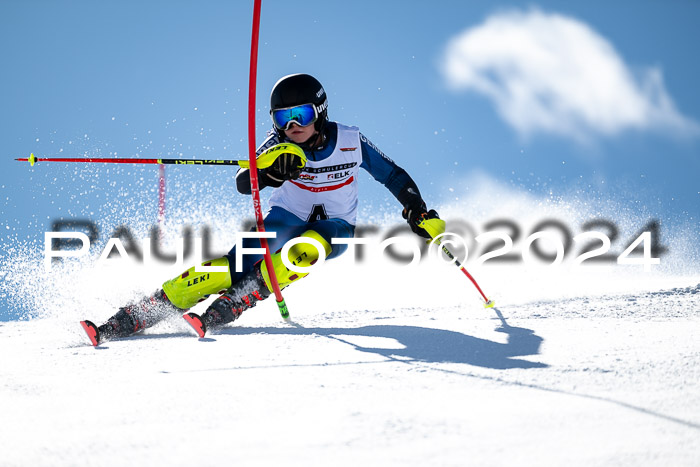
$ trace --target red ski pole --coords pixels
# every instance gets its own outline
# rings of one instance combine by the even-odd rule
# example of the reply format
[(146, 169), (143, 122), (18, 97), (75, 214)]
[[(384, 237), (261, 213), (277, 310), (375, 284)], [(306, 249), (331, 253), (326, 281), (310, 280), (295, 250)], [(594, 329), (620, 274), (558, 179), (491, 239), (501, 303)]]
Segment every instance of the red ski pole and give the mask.
[(480, 294), (484, 301), (484, 308), (492, 308), (495, 304), (492, 300), (488, 299), (474, 278), (466, 269), (454, 255), (449, 251), (445, 245), (441, 244), (439, 238), (433, 240), (440, 246), (442, 250), (467, 277), (473, 284)]
[(27, 158), (16, 158), (17, 161), (27, 161), (32, 166), (38, 162), (58, 162), (81, 163), (110, 163), (133, 164), (184, 165), (203, 165), (238, 166), (246, 168), (249, 166), (249, 161), (243, 160), (199, 159), (182, 159), (130, 158), (94, 158), (90, 157), (80, 158), (52, 158), (36, 157), (33, 153)]
[[(431, 236), (432, 242), (440, 246), (442, 250), (473, 284), (483, 299), (485, 308), (490, 308), (495, 306), (494, 302), (492, 300), (488, 299), (474, 278), (459, 261), (440, 240), (440, 236), (444, 233), (444, 221), (437, 219), (429, 219), (423, 218), (417, 222), (417, 225), (425, 230)], [(433, 228), (427, 223), (433, 220), (438, 221), (442, 223), (442, 227), (438, 229)]]

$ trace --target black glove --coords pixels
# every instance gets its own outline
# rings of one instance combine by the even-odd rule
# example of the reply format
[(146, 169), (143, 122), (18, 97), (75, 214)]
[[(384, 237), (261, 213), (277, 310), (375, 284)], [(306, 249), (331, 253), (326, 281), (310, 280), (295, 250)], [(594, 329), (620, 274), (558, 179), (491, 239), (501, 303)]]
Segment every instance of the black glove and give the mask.
[(277, 158), (273, 164), (266, 168), (258, 171), (265, 180), (265, 185), (270, 186), (277, 187), (281, 186), (284, 181), (296, 179), (300, 176), (303, 165), (301, 158), (295, 154), (287, 153), (283, 153)]
[(434, 210), (428, 211), (425, 202), (421, 200), (416, 200), (406, 205), (402, 213), (403, 218), (406, 219), (412, 231), (418, 235), (430, 240), (431, 236), (422, 228), (417, 224), (424, 218), (430, 219), (439, 218), (438, 213)]

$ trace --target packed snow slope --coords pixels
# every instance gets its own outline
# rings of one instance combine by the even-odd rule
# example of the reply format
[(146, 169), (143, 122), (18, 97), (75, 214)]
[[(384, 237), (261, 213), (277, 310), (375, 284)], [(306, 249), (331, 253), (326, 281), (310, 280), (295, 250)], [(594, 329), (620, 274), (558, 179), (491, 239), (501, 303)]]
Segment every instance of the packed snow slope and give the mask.
[(5, 466), (108, 465), (520, 465), (655, 465), (694, 466), (700, 458), (700, 361), (699, 336), (700, 285), (691, 286), (633, 294), (539, 301), (485, 310), (467, 301), (457, 306), (411, 307), (399, 295), (400, 306), (338, 306), (340, 288), (324, 297), (334, 311), (304, 305), (317, 290), (288, 295), (294, 321), (286, 323), (277, 318), (274, 304), (266, 303), (245, 313), (238, 323), (198, 340), (179, 317), (137, 336), (91, 348), (76, 321), (86, 313), (68, 309), (64, 318), (1, 323), (0, 407), (2, 411), (0, 464)]
[[(43, 245), (19, 242), (3, 246), (2, 296), (19, 320), (0, 322), (1, 466), (244, 465), (447, 465), (697, 466), (700, 455), (700, 272), (697, 265), (697, 225), (662, 224), (664, 253), (649, 273), (640, 265), (621, 265), (612, 260), (576, 265), (575, 260), (583, 244), (568, 245), (566, 259), (553, 267), (544, 260), (523, 259), (525, 237), (543, 220), (557, 218), (576, 236), (591, 221), (610, 235), (612, 222), (619, 232), (610, 251), (618, 255), (650, 220), (607, 201), (601, 203), (540, 200), (500, 188), (480, 195), (473, 193), (437, 207), (450, 226), (460, 225), (472, 251), (466, 264), (497, 307), (484, 309), (475, 288), (456, 267), (430, 256), (410, 267), (377, 252), (377, 247), (400, 218), (383, 218), (376, 206), (362, 214), (363, 222), (380, 224), (360, 261), (350, 252), (324, 265), (284, 293), (293, 320), (284, 323), (271, 299), (248, 311), (236, 322), (199, 340), (178, 315), (128, 339), (91, 347), (78, 323), (83, 318), (102, 323), (122, 305), (182, 271), (182, 265), (156, 264), (147, 267), (131, 259), (96, 263), (106, 239), (88, 256), (43, 268)], [(494, 228), (494, 212), (511, 235), (513, 222), (523, 231), (509, 254), (521, 255), (507, 262), (476, 262), (481, 246), (472, 237)], [(230, 228), (243, 220), (191, 210), (187, 216), (221, 222), (211, 225), (215, 251), (225, 250), (233, 241)], [(163, 242), (170, 252), (184, 219), (173, 218)], [(539, 244), (544, 253), (554, 255), (551, 238)], [(102, 218), (106, 225), (124, 221)], [(402, 255), (411, 249), (397, 244)]]

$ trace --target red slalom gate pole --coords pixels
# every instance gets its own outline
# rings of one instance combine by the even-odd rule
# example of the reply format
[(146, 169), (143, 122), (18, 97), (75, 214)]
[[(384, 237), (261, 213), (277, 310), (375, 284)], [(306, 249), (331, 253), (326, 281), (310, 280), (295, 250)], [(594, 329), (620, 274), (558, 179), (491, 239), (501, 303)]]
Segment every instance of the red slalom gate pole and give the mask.
[[(249, 142), (249, 161), (251, 188), (258, 232), (265, 232), (264, 221), (261, 206), (257, 171), (256, 150), (256, 131), (255, 127), (257, 63), (261, 6), (261, 0), (254, 0), (254, 5), (250, 61), (249, 92), (248, 136)], [(289, 319), (289, 313), (275, 274), (268, 243), (266, 238), (260, 238), (261, 247), (265, 249), (264, 258), (281, 316), (285, 319)]]

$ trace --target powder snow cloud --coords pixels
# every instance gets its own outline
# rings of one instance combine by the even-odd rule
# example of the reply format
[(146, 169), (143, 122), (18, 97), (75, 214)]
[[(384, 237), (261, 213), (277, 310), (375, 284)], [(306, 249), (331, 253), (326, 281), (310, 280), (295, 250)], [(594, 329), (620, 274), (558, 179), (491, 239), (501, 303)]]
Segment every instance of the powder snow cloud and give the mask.
[(481, 24), (463, 31), (448, 42), (443, 58), (442, 71), (450, 88), (456, 91), (469, 90), (483, 94), (493, 102), (500, 116), (522, 136), (529, 136), (537, 132), (550, 133), (586, 140), (595, 135), (615, 135), (626, 130), (654, 130), (679, 136), (700, 136), (700, 125), (679, 113), (664, 86), (661, 70), (655, 66), (635, 73), (627, 66), (612, 44), (582, 21), (559, 14), (533, 10), (528, 12), (506, 11), (492, 15)]

